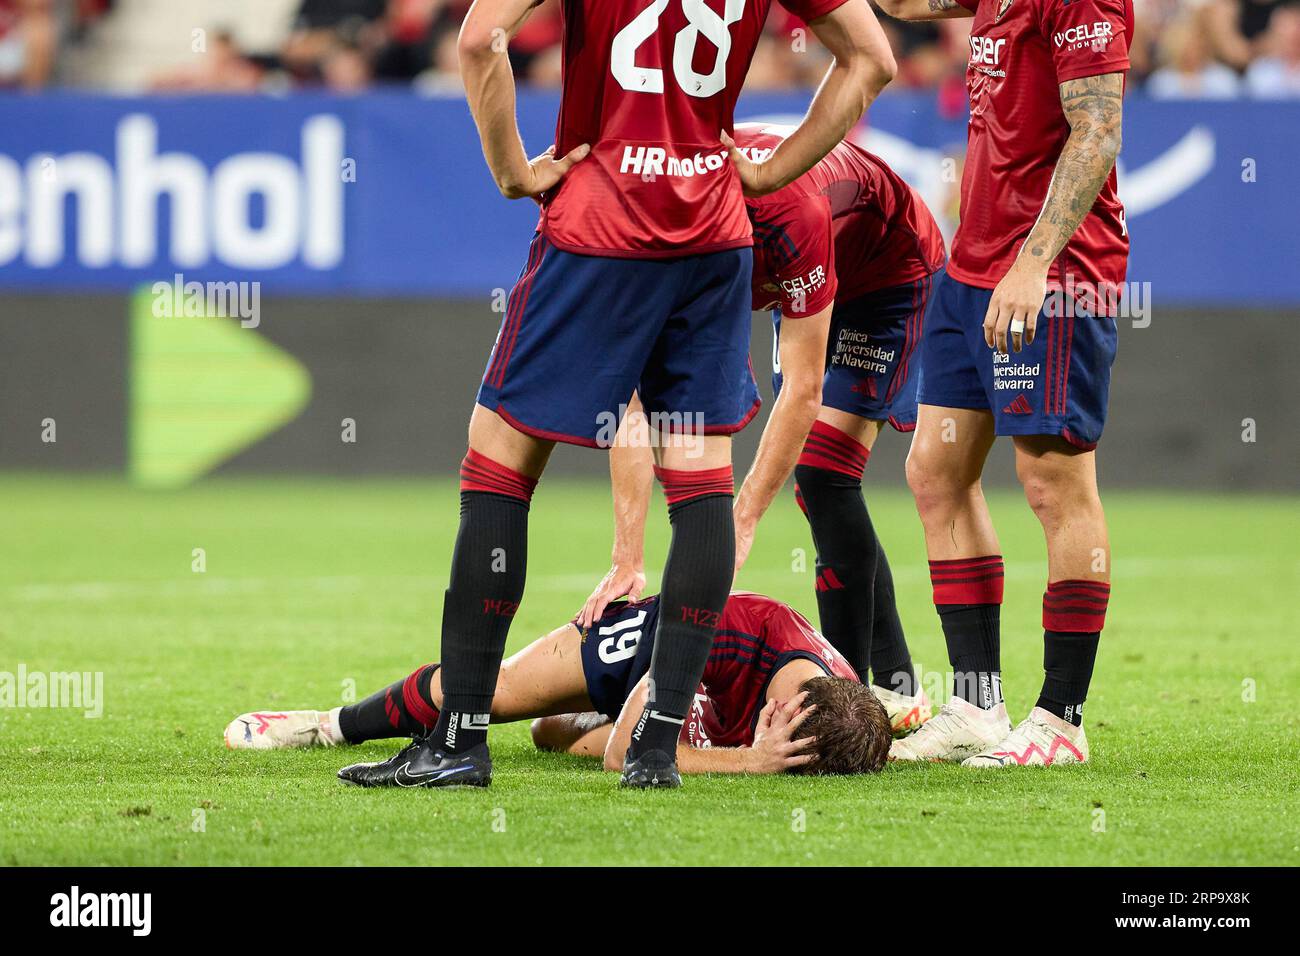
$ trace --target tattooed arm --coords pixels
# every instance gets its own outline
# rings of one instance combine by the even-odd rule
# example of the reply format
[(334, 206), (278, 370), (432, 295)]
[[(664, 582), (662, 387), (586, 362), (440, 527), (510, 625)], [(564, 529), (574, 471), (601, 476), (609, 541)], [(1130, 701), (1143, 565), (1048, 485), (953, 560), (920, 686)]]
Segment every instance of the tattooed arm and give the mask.
[(1008, 350), (1008, 330), (1013, 319), (1024, 320), (1024, 334), (1012, 333), (1010, 347), (1017, 351), (1034, 340), (1037, 318), (1045, 297), (1048, 270), (1093, 206), (1114, 165), (1120, 149), (1124, 80), (1124, 73), (1112, 73), (1067, 81), (1060, 86), (1061, 103), (1071, 131), (1057, 162), (1042, 211), (1007, 275), (1001, 280), (993, 294), (983, 325), (988, 346), (1006, 354)]
[(961, 5), (957, 0), (876, 0), (877, 5), (883, 12), (896, 19), (913, 21), (968, 17), (974, 17), (974, 12)]

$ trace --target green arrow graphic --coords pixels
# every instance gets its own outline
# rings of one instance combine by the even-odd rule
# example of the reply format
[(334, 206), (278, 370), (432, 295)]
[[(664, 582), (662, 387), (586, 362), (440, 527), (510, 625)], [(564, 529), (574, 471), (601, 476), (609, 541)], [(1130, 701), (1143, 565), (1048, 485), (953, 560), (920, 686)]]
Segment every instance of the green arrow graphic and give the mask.
[(186, 316), (181, 303), (157, 309), (158, 297), (147, 287), (134, 295), (131, 307), (129, 454), (129, 472), (134, 482), (152, 487), (176, 487), (194, 480), (294, 419), (307, 404), (311, 391), (310, 376), (299, 361), (232, 317)]

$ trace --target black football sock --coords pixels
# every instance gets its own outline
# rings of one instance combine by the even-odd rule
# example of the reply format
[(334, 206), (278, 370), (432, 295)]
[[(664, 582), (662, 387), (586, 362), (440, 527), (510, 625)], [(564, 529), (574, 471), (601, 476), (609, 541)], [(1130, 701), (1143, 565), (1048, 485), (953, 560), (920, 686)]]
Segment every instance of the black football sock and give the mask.
[(1043, 601), (1044, 651), (1045, 680), (1036, 705), (1077, 726), (1081, 725), (1084, 705), (1093, 671), (1101, 632), (1104, 625), (1110, 590), (1108, 582), (1079, 579), (1050, 582)]
[(811, 430), (795, 469), (797, 499), (808, 520), (816, 552), (816, 595), (821, 633), (849, 662), (865, 683), (871, 665), (879, 544), (862, 495), (861, 479), (870, 451), (846, 433), (818, 420)]
[(883, 548), (879, 552), (875, 583), (875, 615), (872, 633), (871, 654), (872, 684), (908, 696), (915, 696), (919, 690), (909, 649), (897, 610), (892, 573)]
[(714, 636), (729, 594), (734, 572), (733, 478), (731, 466), (701, 471), (684, 471), (655, 468), (668, 500), (672, 539), (663, 577), (657, 628), (649, 672), (650, 699), (633, 731), (628, 756), (631, 760), (652, 749), (674, 755), (682, 724), (689, 712), (712, 647)]
[(352, 744), (398, 736), (424, 736), (438, 721), (438, 709), (434, 706), (431, 691), (431, 680), (440, 665), (433, 663), (419, 668), (407, 677), (373, 694), (361, 701), (341, 707), (338, 720), (338, 730), (346, 742)]
[(1002, 702), (1000, 666), (1000, 608), (1003, 596), (1004, 570), (1001, 555), (991, 555), (973, 558), (929, 562), (936, 608), (940, 616), (954, 677), (954, 695), (987, 711)]
[(442, 684), (444, 705), (431, 739), (435, 746), (449, 753), (461, 753), (486, 741), (491, 706), (509, 629), (524, 591), (527, 556), (528, 509), (536, 481), (471, 450), (461, 464), (461, 519), (452, 560), (450, 585), (445, 596), (442, 626)]

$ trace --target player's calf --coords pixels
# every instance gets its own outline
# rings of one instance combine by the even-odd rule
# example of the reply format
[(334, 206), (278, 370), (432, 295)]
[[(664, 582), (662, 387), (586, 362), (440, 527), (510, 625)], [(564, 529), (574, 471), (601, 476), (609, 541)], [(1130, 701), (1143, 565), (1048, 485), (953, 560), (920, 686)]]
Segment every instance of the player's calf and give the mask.
[(443, 666), (442, 684), (444, 704), (431, 738), (447, 754), (463, 753), (485, 743), (494, 692), (510, 626), (523, 595), (527, 560), (528, 511), (537, 481), (470, 449), (461, 465), (461, 521), (453, 554), (450, 586), (445, 593), (442, 628)]
[(1095, 454), (1077, 448), (1056, 437), (1038, 436), (1016, 439), (1017, 474), (1023, 484), (1027, 500), (1044, 528), (1050, 568), (1054, 575), (1043, 596), (1044, 684), (1036, 707), (1074, 726), (1079, 726), (1094, 667), (1101, 632), (1104, 627), (1110, 592), (1108, 534), (1096, 484)]
[(728, 595), (734, 571), (733, 479), (731, 465), (704, 470), (688, 471), (655, 467), (668, 499), (673, 535), (665, 570), (659, 620), (650, 669), (650, 697), (633, 731), (622, 777), (623, 786), (680, 786), (680, 780), (664, 766), (656, 751), (675, 767), (676, 743), (706, 664)]

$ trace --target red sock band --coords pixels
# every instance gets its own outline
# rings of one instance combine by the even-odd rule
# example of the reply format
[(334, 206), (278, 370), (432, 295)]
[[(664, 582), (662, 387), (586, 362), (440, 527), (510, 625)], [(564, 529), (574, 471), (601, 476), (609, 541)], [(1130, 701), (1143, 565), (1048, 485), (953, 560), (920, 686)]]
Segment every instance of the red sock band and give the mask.
[(416, 670), (406, 678), (402, 688), (403, 702), (408, 713), (417, 721), (431, 729), (438, 723), (439, 711), (428, 703), (419, 693), (419, 680), (424, 672), (430, 665), (426, 665)]
[(832, 590), (841, 590), (845, 587), (836, 574), (832, 567), (827, 566), (817, 575), (816, 579), (815, 588), (817, 592), (822, 592)]
[(1073, 579), (1049, 583), (1043, 599), (1043, 626), (1045, 630), (1070, 633), (1098, 633), (1103, 629), (1110, 590), (1109, 583), (1100, 581)]
[(500, 464), (470, 448), (461, 464), (460, 475), (461, 479), (460, 490), (464, 492), (482, 492), (502, 495), (518, 499), (526, 503), (530, 502), (537, 483), (536, 479), (530, 478)]
[(976, 604), (1001, 604), (1003, 600), (1004, 578), (1004, 564), (1000, 554), (972, 558), (929, 562), (933, 591), (933, 600), (936, 605)]
[(673, 505), (708, 495), (721, 494), (730, 496), (734, 494), (733, 470), (731, 466), (697, 471), (690, 471), (662, 468), (655, 465), (654, 472), (663, 487), (668, 504)]
[(843, 474), (855, 480), (860, 481), (868, 461), (870, 450), (846, 433), (821, 421), (815, 420), (797, 464)]

